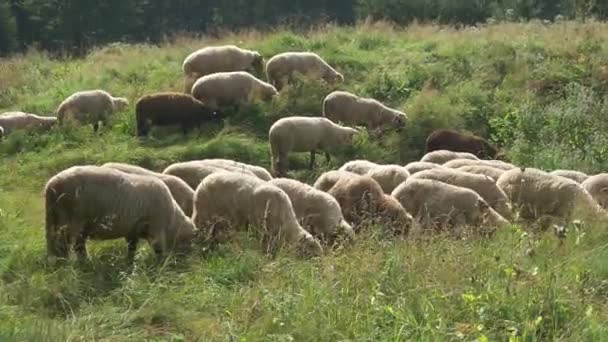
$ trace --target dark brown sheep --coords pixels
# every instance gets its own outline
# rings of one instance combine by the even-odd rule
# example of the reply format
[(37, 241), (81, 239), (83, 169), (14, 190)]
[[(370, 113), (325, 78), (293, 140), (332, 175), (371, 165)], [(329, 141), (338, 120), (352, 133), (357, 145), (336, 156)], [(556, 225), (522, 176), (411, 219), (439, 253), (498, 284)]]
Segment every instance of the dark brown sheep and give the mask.
[(200, 101), (187, 94), (177, 93), (157, 93), (142, 97), (136, 102), (136, 108), (137, 136), (144, 136), (148, 134), (151, 126), (180, 126), (184, 133), (195, 126), (199, 128), (202, 123), (211, 121), (220, 118), (217, 112), (207, 107)]
[(471, 153), (482, 159), (495, 159), (498, 152), (496, 148), (494, 147), (484, 139), (480, 137), (463, 133), (457, 131), (446, 129), (439, 129), (441, 130), (436, 130), (429, 135), (426, 141), (426, 153), (427, 153), (439, 150), (449, 150), (455, 152), (466, 152)]
[(341, 207), (345, 220), (353, 225), (354, 231), (360, 231), (363, 223), (370, 219), (386, 229), (386, 231), (392, 234), (400, 234), (405, 235), (408, 233), (413, 222), (413, 218), (406, 211), (399, 202), (384, 193), (380, 185), (369, 176), (364, 176), (354, 175), (351, 177), (341, 179), (327, 192), (337, 200)]

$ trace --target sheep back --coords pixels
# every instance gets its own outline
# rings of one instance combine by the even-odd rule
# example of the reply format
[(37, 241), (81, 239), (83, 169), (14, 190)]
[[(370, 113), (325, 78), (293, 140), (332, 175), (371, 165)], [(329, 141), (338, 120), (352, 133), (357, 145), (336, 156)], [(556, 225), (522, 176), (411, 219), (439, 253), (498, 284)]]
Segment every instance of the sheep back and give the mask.
[(480, 137), (448, 129), (439, 129), (441, 130), (436, 130), (429, 135), (426, 141), (426, 153), (427, 153), (439, 150), (448, 150), (456, 152), (467, 152), (484, 159), (494, 159), (497, 154), (497, 150), (489, 143), (484, 139)]
[(162, 181), (169, 189), (173, 197), (186, 216), (191, 216), (193, 211), (193, 199), (194, 191), (188, 184), (181, 179), (177, 177), (165, 174), (154, 172), (150, 170), (134, 165), (119, 163), (107, 163), (101, 166), (103, 167), (110, 168), (127, 173), (154, 177)]
[(142, 136), (147, 135), (151, 126), (170, 126), (177, 125), (181, 127), (184, 132), (193, 127), (199, 127), (203, 123), (212, 121), (220, 117), (217, 112), (207, 107), (200, 101), (187, 94), (175, 93), (156, 93), (144, 96), (137, 101), (136, 106), (136, 113), (137, 135)]
[(437, 150), (428, 153), (419, 161), (424, 162), (428, 162), (438, 164), (444, 164), (452, 160), (457, 159), (464, 159), (479, 160), (476, 156), (470, 153), (464, 152), (457, 152), (446, 150)]

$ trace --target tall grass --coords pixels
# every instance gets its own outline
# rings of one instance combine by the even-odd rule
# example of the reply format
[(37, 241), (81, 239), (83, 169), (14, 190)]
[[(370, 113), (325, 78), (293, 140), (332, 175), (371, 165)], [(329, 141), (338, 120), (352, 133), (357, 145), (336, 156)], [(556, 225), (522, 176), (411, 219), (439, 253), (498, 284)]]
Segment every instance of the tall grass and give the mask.
[[(43, 185), (52, 174), (73, 165), (122, 161), (160, 170), (173, 162), (211, 157), (230, 158), (269, 167), (267, 130), (276, 119), (290, 115), (319, 115), (321, 100), (332, 88), (303, 79), (274, 101), (234, 113), (224, 125), (211, 125), (183, 137), (178, 130), (158, 129), (145, 141), (134, 137), (133, 106), (113, 118), (113, 126), (95, 134), (89, 126), (74, 130), (58, 129), (45, 135), (16, 133), (0, 144), (0, 340), (271, 340), (275, 341), (302, 340), (507, 340), (511, 341), (602, 340), (607, 338), (608, 233), (600, 223), (569, 227), (563, 242), (551, 233), (515, 226), (487, 239), (456, 240), (447, 236), (417, 237), (404, 241), (381, 238), (376, 226), (350, 246), (316, 260), (302, 260), (287, 254), (273, 258), (263, 255), (253, 240), (244, 236), (207, 256), (198, 252), (185, 260), (158, 267), (148, 246), (141, 249), (132, 268), (124, 262), (126, 245), (119, 241), (90, 244), (91, 261), (83, 266), (74, 261), (56, 269), (45, 264)], [(427, 133), (438, 127), (455, 127), (486, 136), (506, 149), (514, 163), (548, 169), (566, 167), (595, 173), (605, 169), (605, 116), (607, 25), (602, 23), (506, 24), (459, 30), (450, 27), (414, 25), (402, 29), (382, 22), (347, 28), (326, 26), (298, 34), (289, 31), (228, 33), (220, 39), (184, 37), (160, 46), (136, 45), (112, 45), (92, 52), (82, 60), (56, 60), (36, 51), (0, 61), (0, 109), (50, 114), (64, 97), (77, 90), (101, 88), (133, 100), (150, 92), (182, 89), (181, 62), (190, 51), (208, 44), (234, 43), (258, 50), (266, 56), (289, 50), (315, 50), (347, 77), (341, 88), (377, 98), (409, 113), (406, 131), (375, 137), (362, 132), (353, 145), (327, 163), (321, 157), (314, 172), (305, 171), (307, 154), (291, 156), (292, 176), (310, 182), (321, 172), (354, 158), (402, 164), (420, 158)]]

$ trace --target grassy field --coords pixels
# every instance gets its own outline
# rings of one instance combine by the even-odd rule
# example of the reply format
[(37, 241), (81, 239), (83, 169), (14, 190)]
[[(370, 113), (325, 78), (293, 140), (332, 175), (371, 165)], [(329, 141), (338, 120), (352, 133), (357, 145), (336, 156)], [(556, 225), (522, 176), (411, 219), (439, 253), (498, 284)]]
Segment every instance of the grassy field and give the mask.
[[(213, 157), (229, 158), (269, 167), (267, 130), (277, 118), (297, 114), (319, 114), (322, 99), (331, 89), (314, 82), (300, 81), (274, 102), (232, 114), (228, 122), (182, 136), (178, 130), (156, 130), (148, 140), (135, 139), (133, 107), (115, 116), (113, 126), (95, 135), (89, 126), (78, 130), (59, 129), (44, 135), (15, 133), (0, 145), (0, 341), (105, 340), (332, 341), (343, 340), (390, 341), (498, 340), (507, 341), (596, 341), (608, 340), (608, 232), (605, 226), (594, 222), (568, 227), (568, 235), (562, 242), (551, 232), (539, 232), (530, 227), (514, 226), (489, 239), (455, 239), (445, 236), (415, 236), (405, 241), (382, 238), (374, 226), (353, 245), (330, 253), (322, 259), (302, 260), (286, 253), (274, 258), (263, 255), (252, 239), (245, 237), (206, 256), (196, 253), (184, 261), (157, 266), (149, 247), (141, 247), (132, 269), (125, 263), (126, 245), (123, 241), (90, 244), (91, 261), (83, 266), (73, 262), (59, 268), (50, 268), (45, 261), (43, 185), (50, 176), (72, 165), (123, 161), (161, 170), (172, 162)], [(208, 44), (233, 43), (258, 50), (266, 56), (289, 50), (314, 50), (323, 56), (347, 78), (342, 88), (373, 97), (405, 110), (411, 119), (406, 130), (374, 139), (362, 133), (354, 144), (327, 164), (321, 157), (314, 172), (305, 171), (307, 154), (292, 156), (293, 177), (310, 182), (321, 172), (357, 157), (379, 162), (406, 163), (420, 158), (426, 135), (436, 127), (453, 127), (481, 134), (504, 146), (514, 163), (548, 169), (573, 168), (592, 173), (604, 171), (608, 165), (608, 61), (608, 24), (571, 22), (547, 26), (539, 24), (503, 24), (463, 30), (434, 26), (412, 26), (401, 30), (386, 24), (363, 24), (355, 28), (323, 27), (304, 33), (287, 32), (226, 34), (222, 39), (179, 39), (159, 47), (144, 45), (115, 45), (96, 50), (82, 60), (53, 60), (36, 51), (0, 62), (0, 111), (19, 110), (50, 115), (63, 98), (75, 91), (99, 87), (132, 100), (151, 92), (182, 89), (181, 62), (190, 51)]]

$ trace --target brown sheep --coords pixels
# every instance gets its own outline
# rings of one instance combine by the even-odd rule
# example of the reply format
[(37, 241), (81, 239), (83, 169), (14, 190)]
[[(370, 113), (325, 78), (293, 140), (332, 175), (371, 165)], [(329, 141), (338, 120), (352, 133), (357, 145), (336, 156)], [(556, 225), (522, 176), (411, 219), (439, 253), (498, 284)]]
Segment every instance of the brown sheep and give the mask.
[(169, 126), (176, 125), (180, 126), (184, 134), (190, 129), (194, 127), (199, 127), (202, 123), (211, 121), (220, 118), (217, 112), (207, 107), (200, 101), (187, 94), (175, 93), (167, 93), (158, 93), (144, 96), (136, 102), (136, 110), (137, 136), (144, 136), (148, 134), (151, 126)]
[(429, 135), (426, 141), (426, 153), (439, 150), (448, 150), (456, 152), (468, 152), (473, 154), (482, 159), (495, 159), (498, 153), (497, 149), (484, 139), (480, 137), (463, 133), (457, 131), (446, 129), (439, 129), (441, 130), (436, 130)]
[(389, 228), (392, 233), (403, 234), (407, 234), (412, 226), (413, 219), (398, 202), (393, 200), (390, 196), (385, 195), (380, 185), (369, 176), (354, 176), (341, 179), (330, 189), (328, 193), (336, 198), (342, 209), (343, 214), (346, 220), (353, 225), (355, 231), (360, 231), (362, 222), (363, 224), (367, 218), (377, 221), (381, 226)]

